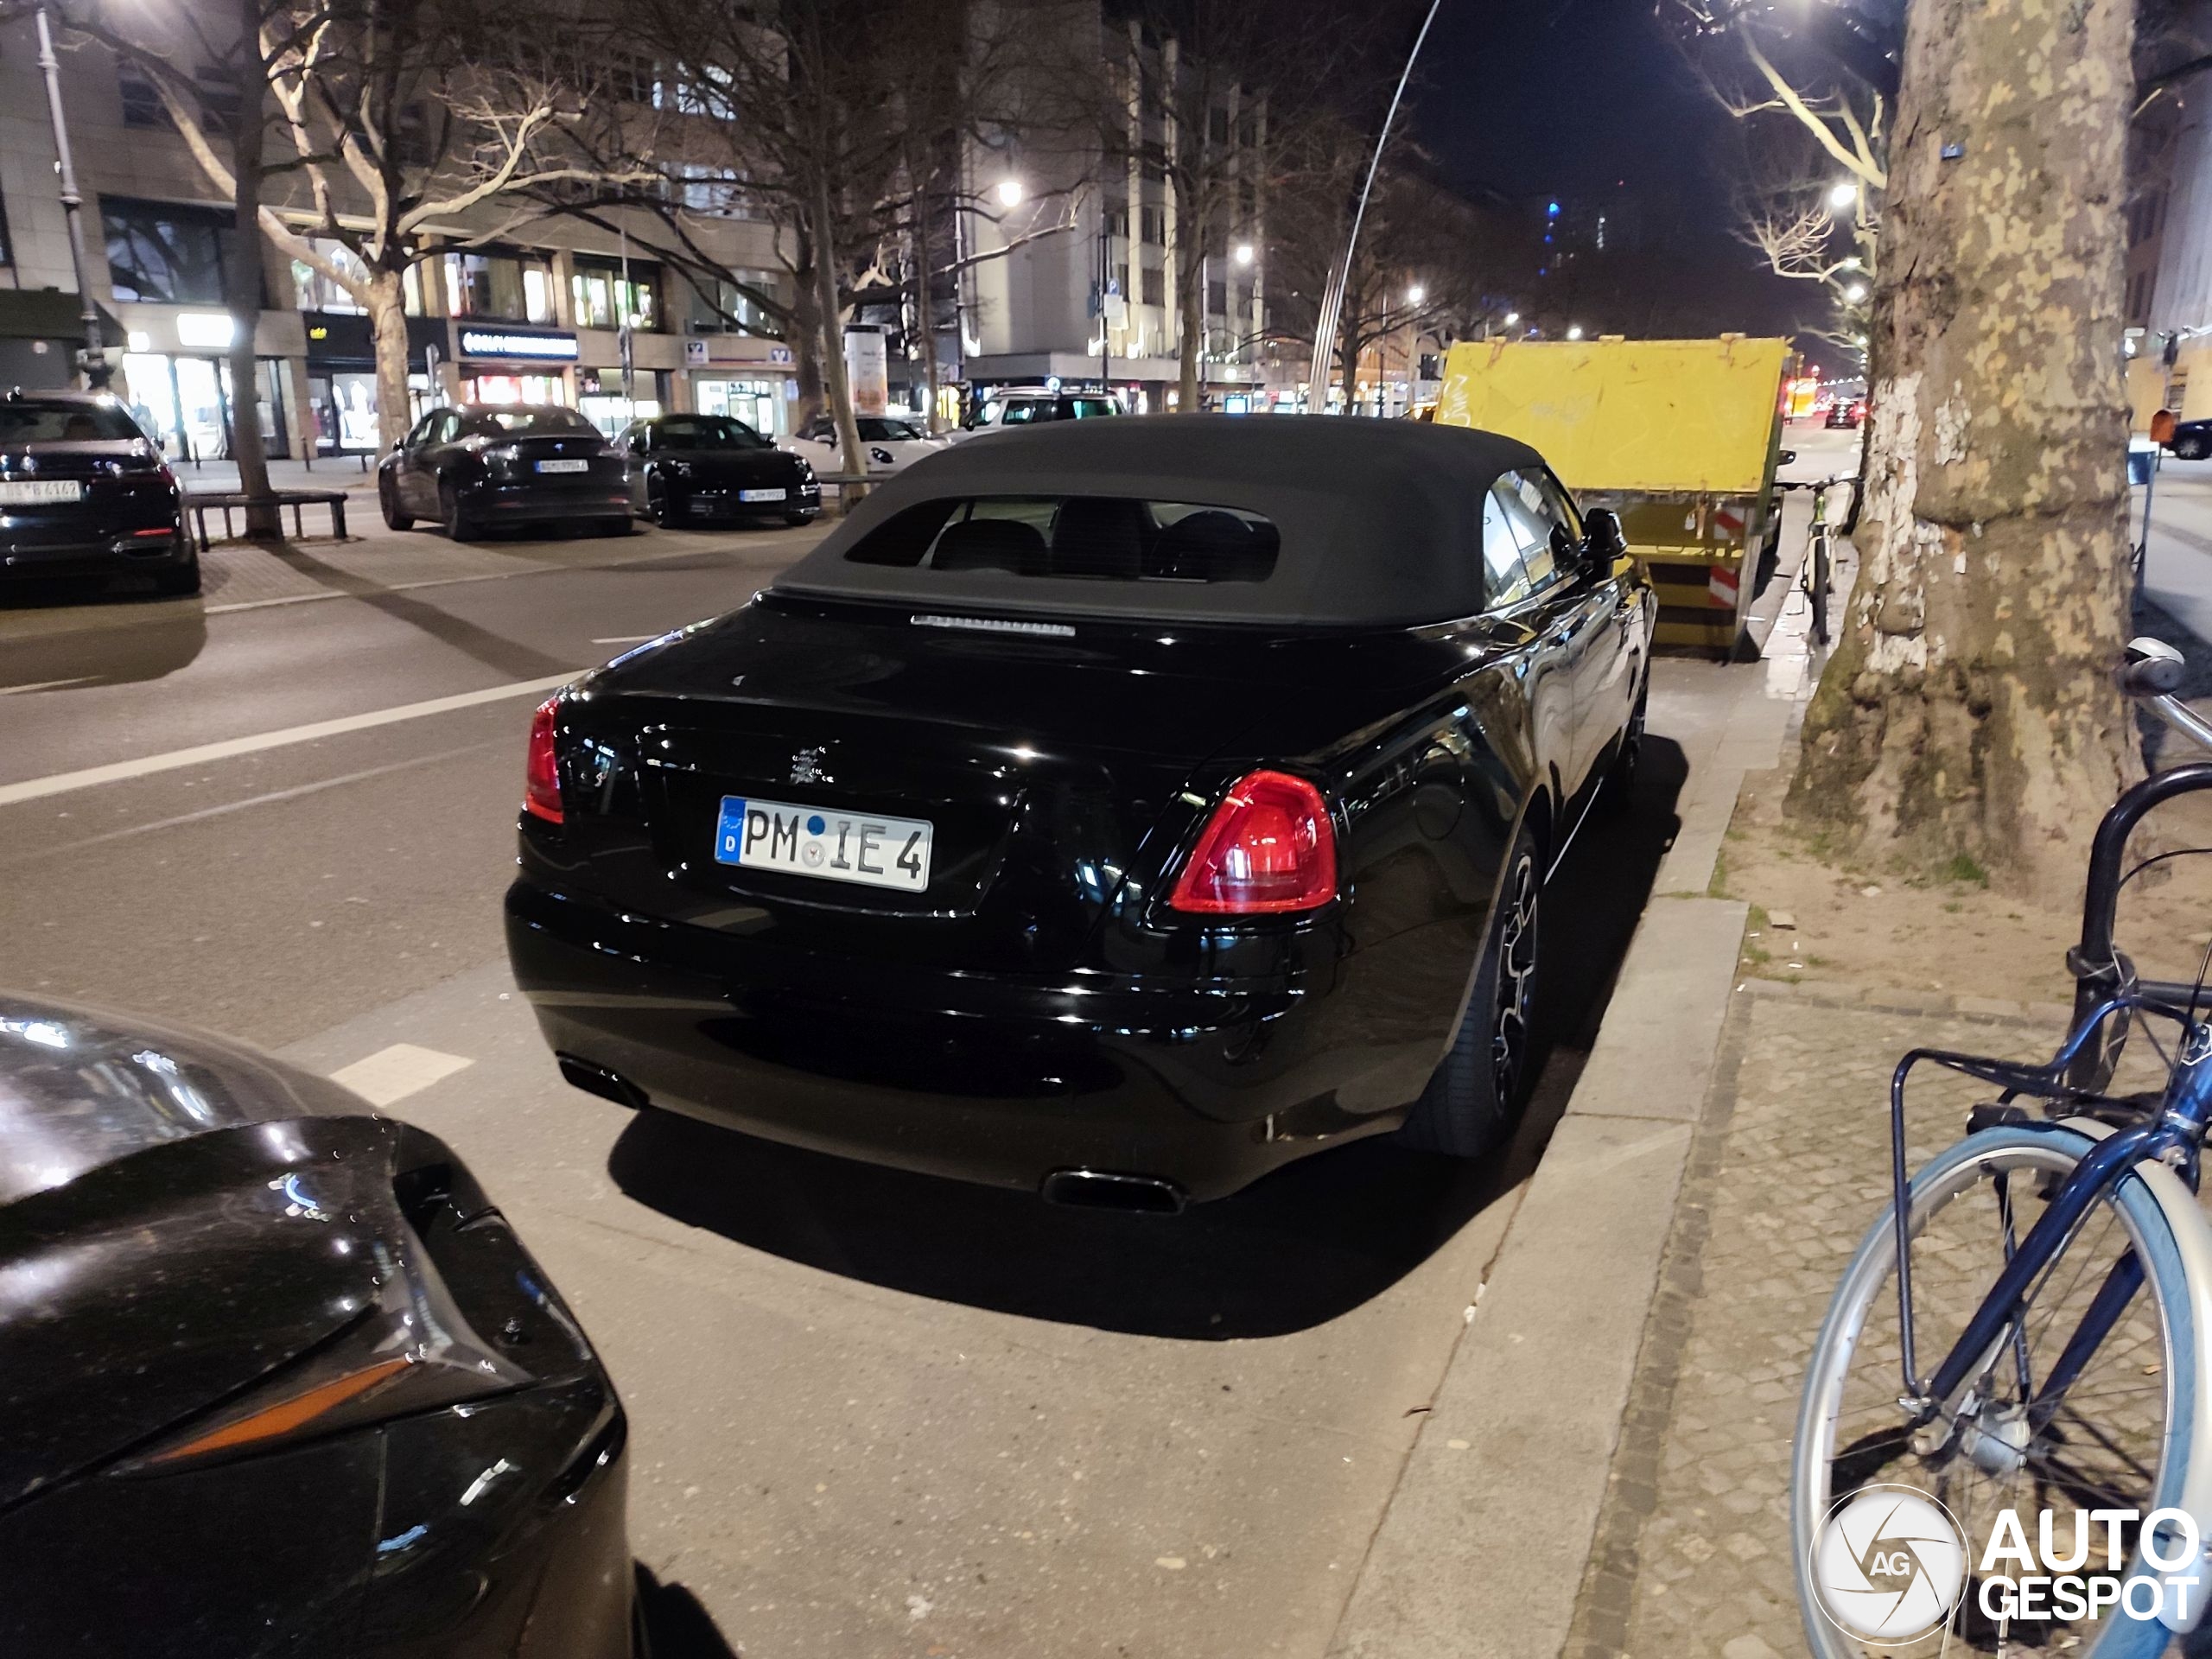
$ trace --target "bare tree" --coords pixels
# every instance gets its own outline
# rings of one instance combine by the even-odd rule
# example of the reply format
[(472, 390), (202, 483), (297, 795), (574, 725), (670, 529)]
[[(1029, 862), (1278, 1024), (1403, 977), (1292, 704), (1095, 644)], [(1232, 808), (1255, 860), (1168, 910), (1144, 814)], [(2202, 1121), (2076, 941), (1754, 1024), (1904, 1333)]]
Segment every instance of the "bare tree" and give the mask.
[[(427, 255), (432, 239), (478, 216), (496, 215), (480, 233), (453, 238), (463, 245), (496, 239), (543, 213), (550, 192), (601, 183), (604, 175), (571, 140), (619, 65), (506, 43), (533, 39), (529, 17), (457, 12), (429, 0), (381, 0), (372, 7), (329, 8), (297, 0), (257, 10), (258, 58), (283, 140), (288, 200), (258, 204), (259, 226), (276, 248), (334, 283), (365, 310), (375, 346), (380, 435), (387, 446), (404, 436), (409, 420), (404, 275)], [(239, 155), (207, 120), (189, 73), (140, 30), (138, 12), (121, 0), (87, 0), (71, 23), (142, 65), (194, 160), (216, 188), (237, 197)]]

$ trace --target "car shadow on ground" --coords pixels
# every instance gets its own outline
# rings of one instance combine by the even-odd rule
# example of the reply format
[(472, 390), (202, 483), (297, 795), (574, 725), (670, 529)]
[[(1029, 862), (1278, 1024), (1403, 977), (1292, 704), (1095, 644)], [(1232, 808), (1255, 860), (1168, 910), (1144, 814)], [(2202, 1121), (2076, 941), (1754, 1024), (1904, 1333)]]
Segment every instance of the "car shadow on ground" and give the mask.
[(642, 1561), (635, 1564), (637, 1604), (645, 1642), (636, 1659), (739, 1659), (740, 1651), (723, 1637), (709, 1612), (694, 1592), (682, 1584), (661, 1582)]
[(1414, 1152), (1378, 1136), (1297, 1161), (1234, 1196), (1169, 1217), (1056, 1208), (1027, 1194), (925, 1177), (771, 1143), (660, 1110), (639, 1114), (609, 1154), (609, 1173), (626, 1194), (679, 1221), (796, 1262), (903, 1292), (1014, 1314), (1131, 1333), (1189, 1339), (1259, 1338), (1311, 1328), (1367, 1301), (1412, 1271), (1478, 1213), (1512, 1192), (1534, 1167), (1581, 1072), (1629, 940), (1678, 822), (1674, 809), (1688, 771), (1680, 747), (1656, 737), (1649, 743), (1630, 812), (1587, 823), (1548, 890), (1544, 944), (1547, 1017), (1529, 1109), (1510, 1147), (1471, 1162)]
[[(88, 626), (78, 626), (76, 617), (67, 620), (67, 632), (11, 638), (0, 645), (0, 690), (29, 687), (71, 689), (162, 679), (191, 664), (207, 647), (208, 625), (200, 602), (163, 600), (158, 610), (122, 603), (114, 607), (129, 627), (107, 627), (105, 616), (86, 618)], [(57, 606), (84, 606), (104, 597), (98, 589), (62, 592), (49, 601)], [(0, 612), (16, 608), (16, 595), (10, 594)]]

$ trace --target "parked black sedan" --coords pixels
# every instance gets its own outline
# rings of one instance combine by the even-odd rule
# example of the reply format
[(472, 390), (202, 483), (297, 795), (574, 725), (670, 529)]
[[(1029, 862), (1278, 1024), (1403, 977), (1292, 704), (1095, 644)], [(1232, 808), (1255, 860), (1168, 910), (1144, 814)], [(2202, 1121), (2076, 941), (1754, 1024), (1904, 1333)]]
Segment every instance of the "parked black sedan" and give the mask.
[(575, 1319), (458, 1159), (431, 1135), (385, 1118), (334, 1084), (222, 1041), (73, 1007), (0, 995), (0, 1555), (8, 1561), (0, 1654), (181, 1659), (295, 1654), (624, 1659), (632, 1653), (633, 1577), (626, 1531), (626, 1417)]
[(200, 578), (196, 550), (183, 525), (179, 484), (158, 449), (112, 396), (60, 391), (0, 391), (0, 579), (76, 576), (118, 576), (149, 579), (156, 591), (179, 595), (199, 592)]
[(393, 530), (409, 530), (418, 518), (437, 520), (454, 541), (467, 541), (492, 524), (584, 521), (607, 535), (628, 534), (633, 524), (621, 457), (580, 412), (557, 406), (475, 404), (436, 410), (427, 415), (380, 463), (378, 490), (385, 522)]
[(709, 522), (718, 519), (804, 524), (819, 515), (821, 488), (809, 464), (734, 418), (708, 415), (666, 415), (633, 423), (615, 442), (622, 455), (631, 501), (635, 511), (661, 524)]
[(1538, 971), (1541, 890), (1586, 810), (1626, 785), (1642, 731), (1654, 605), (1607, 512), (1580, 513), (1533, 449), (1489, 434), (1408, 423), (1187, 417), (1058, 423), (935, 455), (889, 483), (744, 608), (620, 657), (537, 710), (506, 933), (516, 975), (571, 1083), (803, 1145), (1079, 1202), (1161, 1209), (1231, 1192), (1278, 1164), (1352, 1137), (1402, 1128), (1415, 1144), (1467, 1155), (1495, 1144), (1521, 1104)]

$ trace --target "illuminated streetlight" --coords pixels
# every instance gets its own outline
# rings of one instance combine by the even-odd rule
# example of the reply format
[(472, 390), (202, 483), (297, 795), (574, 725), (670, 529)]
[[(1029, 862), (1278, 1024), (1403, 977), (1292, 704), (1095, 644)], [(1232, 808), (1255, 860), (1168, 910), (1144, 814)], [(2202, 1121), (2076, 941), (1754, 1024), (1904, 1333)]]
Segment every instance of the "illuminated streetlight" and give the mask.
[(995, 195), (1000, 203), (1007, 207), (1016, 207), (1022, 201), (1024, 194), (1023, 187), (1018, 179), (1008, 177), (998, 182), (995, 188)]
[(1234, 252), (1234, 261), (1239, 267), (1248, 267), (1253, 264), (1255, 255), (1252, 245), (1247, 243), (1238, 245)]
[(1520, 321), (1520, 315), (1516, 311), (1509, 311), (1503, 319), (1503, 326), (1510, 327), (1516, 326)]
[(1414, 306), (1420, 306), (1426, 300), (1426, 288), (1419, 283), (1415, 283), (1408, 288), (1406, 298), (1408, 303)]
[(1827, 203), (1832, 210), (1840, 211), (1853, 207), (1858, 200), (1859, 188), (1854, 181), (1840, 181), (1832, 187), (1827, 194)]
[(1584, 331), (1580, 324), (1569, 326), (1566, 333), (1566, 338), (1571, 341), (1579, 341), (1583, 338)]
[(1846, 289), (1845, 296), (1848, 302), (1855, 304), (1865, 299), (1867, 293), (1865, 284), (1854, 283)]

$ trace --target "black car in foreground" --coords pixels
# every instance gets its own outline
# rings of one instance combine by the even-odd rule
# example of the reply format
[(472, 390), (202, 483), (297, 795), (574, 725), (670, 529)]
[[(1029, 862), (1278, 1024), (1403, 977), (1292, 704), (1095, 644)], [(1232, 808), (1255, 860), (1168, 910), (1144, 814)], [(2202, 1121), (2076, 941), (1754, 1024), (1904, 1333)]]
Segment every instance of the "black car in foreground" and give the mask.
[(633, 509), (660, 525), (729, 520), (804, 524), (819, 515), (821, 489), (810, 464), (734, 418), (708, 415), (666, 415), (635, 422), (617, 438)]
[(1198, 416), (1060, 423), (932, 456), (889, 483), (747, 606), (617, 658), (537, 711), (506, 931), (513, 969), (570, 1082), (632, 1104), (661, 1106), (779, 1140), (1072, 1201), (1164, 1210), (1231, 1192), (1278, 1165), (1349, 1138), (1401, 1128), (1418, 1145), (1470, 1155), (1495, 1143), (1520, 1106), (1538, 969), (1541, 889), (1587, 810), (1630, 776), (1642, 728), (1655, 607), (1609, 512), (1580, 513), (1535, 451), (1500, 436), (1411, 423)]
[(106, 394), (15, 389), (0, 392), (0, 581), (14, 578), (112, 576), (147, 578), (156, 592), (178, 595), (198, 593), (201, 581), (196, 551), (183, 526), (180, 485), (161, 454), (118, 401)]
[(624, 1659), (632, 1653), (633, 1580), (625, 1519), (626, 1421), (607, 1376), (569, 1311), (459, 1160), (432, 1136), (382, 1116), (334, 1084), (225, 1042), (73, 1007), (0, 995), (0, 1421), (1, 1654), (63, 1658), (228, 1659), (276, 1654)]
[(559, 406), (473, 404), (433, 410), (379, 463), (378, 495), (385, 521), (392, 530), (409, 530), (418, 518), (435, 519), (454, 541), (467, 541), (495, 524), (588, 522), (606, 536), (630, 533), (633, 512), (620, 454), (582, 414)]

